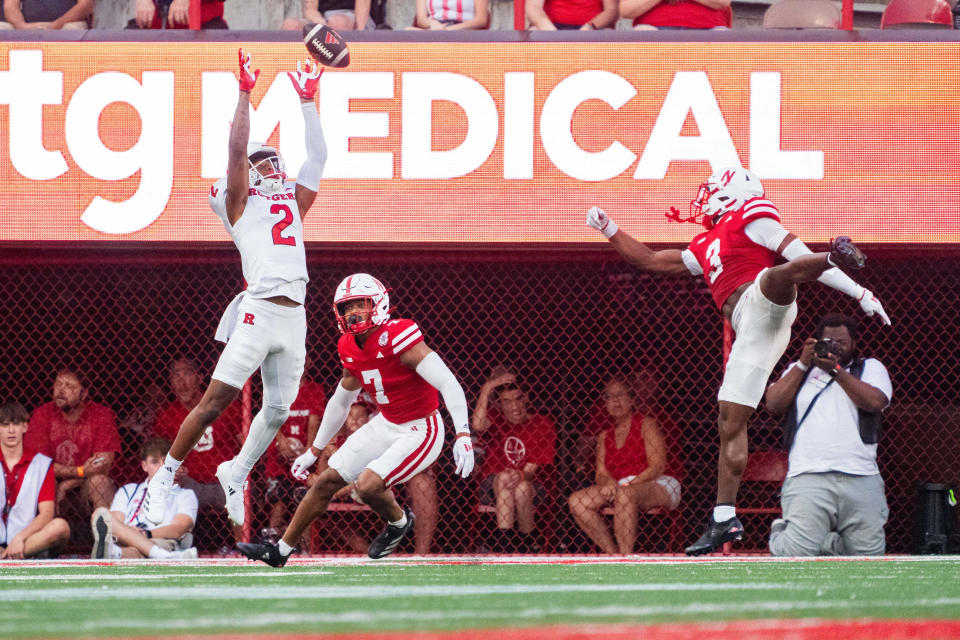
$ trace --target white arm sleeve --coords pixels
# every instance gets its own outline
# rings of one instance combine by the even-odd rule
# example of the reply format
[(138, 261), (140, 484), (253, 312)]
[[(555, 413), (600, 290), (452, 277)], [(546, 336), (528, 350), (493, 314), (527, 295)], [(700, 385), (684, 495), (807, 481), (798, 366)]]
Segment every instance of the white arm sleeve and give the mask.
[(697, 276), (702, 275), (703, 271), (692, 251), (685, 249), (681, 253), (681, 257), (685, 265), (692, 275)]
[(320, 120), (314, 102), (301, 103), (305, 129), (305, 141), (307, 157), (300, 169), (297, 178), (297, 183), (315, 192), (319, 190), (319, 185), (327, 157), (327, 151)]
[[(842, 292), (854, 298), (859, 300), (865, 289), (848, 276), (838, 268), (831, 268), (821, 274), (818, 281), (825, 285)], [(805, 255), (812, 255), (813, 252), (799, 239), (796, 239), (783, 250), (782, 256), (788, 260), (792, 260)]]
[(751, 241), (772, 251), (776, 252), (783, 241), (789, 234), (789, 231), (782, 226), (780, 222), (768, 217), (758, 218), (750, 222), (744, 227), (744, 231)]
[(338, 383), (337, 387), (327, 404), (322, 417), (321, 422), (312, 446), (320, 450), (324, 448), (343, 425), (348, 415), (350, 408), (360, 393), (360, 389), (351, 391), (343, 387), (342, 383)]
[(468, 415), (468, 409), (464, 391), (455, 377), (436, 352), (431, 352), (416, 366), (416, 373), (441, 393), (447, 409), (454, 423), (455, 433), (470, 433)]

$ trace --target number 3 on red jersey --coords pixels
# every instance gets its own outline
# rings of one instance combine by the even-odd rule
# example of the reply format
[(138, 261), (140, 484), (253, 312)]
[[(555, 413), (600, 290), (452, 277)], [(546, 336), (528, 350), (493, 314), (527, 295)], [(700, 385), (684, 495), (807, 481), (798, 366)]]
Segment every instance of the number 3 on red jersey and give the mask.
[(721, 262), (720, 253), (720, 238), (717, 238), (707, 246), (706, 257), (711, 266), (709, 274), (710, 284), (714, 283), (717, 278), (723, 270), (723, 266)]
[(375, 400), (378, 405), (387, 404), (390, 402), (384, 392), (382, 377), (378, 369), (361, 371), (362, 380), (363, 384), (372, 384), (375, 391)]

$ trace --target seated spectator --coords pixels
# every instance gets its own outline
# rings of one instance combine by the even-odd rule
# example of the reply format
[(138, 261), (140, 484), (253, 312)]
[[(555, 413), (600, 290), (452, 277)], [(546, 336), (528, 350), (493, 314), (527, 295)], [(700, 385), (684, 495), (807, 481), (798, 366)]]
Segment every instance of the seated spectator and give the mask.
[(94, 541), (91, 557), (99, 559), (141, 558), (164, 559), (191, 559), (197, 557), (197, 550), (192, 545), (193, 537), (191, 533), (197, 516), (197, 499), (192, 491), (175, 485), (169, 493), (165, 519), (159, 526), (153, 526), (147, 521), (141, 508), (146, 492), (147, 484), (163, 463), (171, 443), (165, 439), (154, 438), (145, 442), (140, 451), (141, 468), (147, 475), (141, 482), (125, 484), (116, 493), (110, 509), (102, 508), (97, 510), (91, 519)]
[(613, 28), (619, 16), (618, 11), (617, 0), (526, 0), (526, 17), (532, 30), (593, 30)]
[[(482, 499), (488, 499), (491, 488), (496, 508), (498, 535), (498, 545), (501, 550), (535, 551), (535, 497), (545, 495), (545, 466), (554, 464), (556, 428), (552, 419), (547, 416), (531, 412), (527, 393), (512, 373), (504, 373), (491, 378), (482, 386), (471, 421), (475, 432), (479, 434), (487, 433), (489, 444), (478, 475), (481, 479)], [(491, 402), (500, 414), (487, 410)]]
[[(190, 454), (189, 461), (178, 470), (177, 480), (179, 484), (195, 493), (200, 510), (215, 510), (221, 512), (225, 511), (225, 498), (222, 487), (215, 475), (217, 466), (222, 462), (233, 458), (239, 450), (243, 436), (242, 417), (238, 403), (232, 403), (206, 430)], [(173, 440), (176, 436), (181, 424), (191, 410), (198, 405), (204, 392), (199, 366), (193, 359), (179, 358), (171, 364), (169, 384), (176, 399), (159, 412), (153, 430), (153, 436)], [(232, 526), (235, 543), (242, 540), (242, 527)], [(225, 548), (224, 553), (233, 551)]]
[[(128, 22), (126, 29), (189, 29), (189, 0), (135, 0), (135, 17)], [(223, 18), (224, 6), (223, 0), (201, 0), (201, 8), (200, 25), (202, 29), (227, 29), (228, 25)]]
[[(680, 500), (680, 485), (668, 463), (669, 456), (664, 435), (655, 417), (635, 410), (633, 386), (625, 379), (616, 375), (607, 383), (603, 396), (607, 411), (615, 426), (601, 433), (596, 443), (596, 484), (571, 495), (568, 500), (571, 511), (578, 525), (606, 553), (632, 554), (637, 538), (637, 521), (639, 513), (657, 507), (675, 510)], [(614, 509), (614, 527), (615, 543), (600, 511), (611, 504)]]
[(0, 24), (0, 29), (88, 29), (94, 6), (94, 0), (4, 0), (2, 20)]
[(0, 450), (3, 456), (3, 481), (0, 485), (0, 503), (3, 507), (0, 517), (0, 559), (21, 559), (39, 556), (56, 550), (70, 538), (70, 528), (66, 520), (54, 517), (55, 483), (52, 459), (23, 446), (23, 437), (28, 427), (29, 416), (25, 408), (15, 401), (0, 405)]
[(645, 30), (668, 29), (676, 30), (689, 29), (729, 29), (732, 25), (731, 0), (619, 0), (620, 17), (632, 19), (634, 30)]
[(453, 3), (446, 0), (416, 0), (416, 16), (411, 29), (436, 30), (465, 30), (488, 29), (490, 20), (489, 0), (468, 0)]
[(55, 476), (58, 482), (56, 494), (56, 509), (58, 513), (64, 513), (64, 500), (66, 496), (80, 496), (82, 504), (77, 506), (85, 521), (93, 509), (107, 506), (111, 503), (115, 488), (110, 476), (115, 457), (120, 450), (120, 441), (113, 412), (108, 408), (89, 399), (87, 381), (78, 369), (63, 368), (56, 373), (53, 389), (53, 401), (38, 407), (31, 416), (24, 444), (28, 448), (52, 458)]
[(374, 30), (377, 26), (370, 16), (371, 8), (371, 0), (302, 0), (302, 18), (288, 18), (283, 21), (280, 29), (289, 30), (301, 30), (305, 24), (311, 23), (318, 24), (325, 24), (336, 30)]
[(290, 471), (291, 464), (315, 438), (326, 404), (326, 396), (322, 386), (302, 376), (297, 398), (290, 408), (288, 418), (281, 427), (273, 444), (264, 456), (267, 481), (266, 499), (270, 509), (268, 527), (262, 533), (262, 538), (274, 540), (270, 543), (274, 545), (281, 531), (285, 530), (291, 510), (296, 508), (302, 496), (295, 495), (297, 487), (306, 488), (306, 484), (294, 478)]

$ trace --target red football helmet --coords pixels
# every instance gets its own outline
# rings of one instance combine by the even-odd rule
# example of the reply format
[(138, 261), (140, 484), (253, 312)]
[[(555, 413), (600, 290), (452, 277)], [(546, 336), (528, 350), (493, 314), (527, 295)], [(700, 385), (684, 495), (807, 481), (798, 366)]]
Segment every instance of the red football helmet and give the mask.
[(687, 221), (700, 222), (706, 229), (711, 229), (725, 213), (738, 210), (750, 199), (764, 195), (764, 189), (760, 180), (754, 173), (742, 167), (728, 167), (719, 170), (710, 175), (708, 179), (700, 185), (697, 196), (690, 204), (690, 216)]
[[(361, 334), (374, 327), (385, 323), (390, 319), (389, 291), (381, 282), (369, 274), (359, 273), (347, 277), (337, 286), (333, 307), (341, 333)], [(359, 314), (350, 313), (348, 317), (346, 311), (346, 303), (355, 300), (362, 300), (366, 302), (365, 311), (370, 313), (365, 320)]]

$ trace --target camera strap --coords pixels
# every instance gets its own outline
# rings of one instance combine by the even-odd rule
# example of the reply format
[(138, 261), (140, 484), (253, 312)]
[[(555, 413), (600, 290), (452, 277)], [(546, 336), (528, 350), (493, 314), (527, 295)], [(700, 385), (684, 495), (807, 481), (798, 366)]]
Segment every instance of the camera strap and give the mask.
[[(802, 417), (798, 420), (794, 434), (794, 435), (808, 416), (818, 398), (824, 393), (829, 386), (833, 384), (836, 378), (832, 377), (830, 381), (812, 398)], [(796, 397), (794, 401), (796, 403)]]

